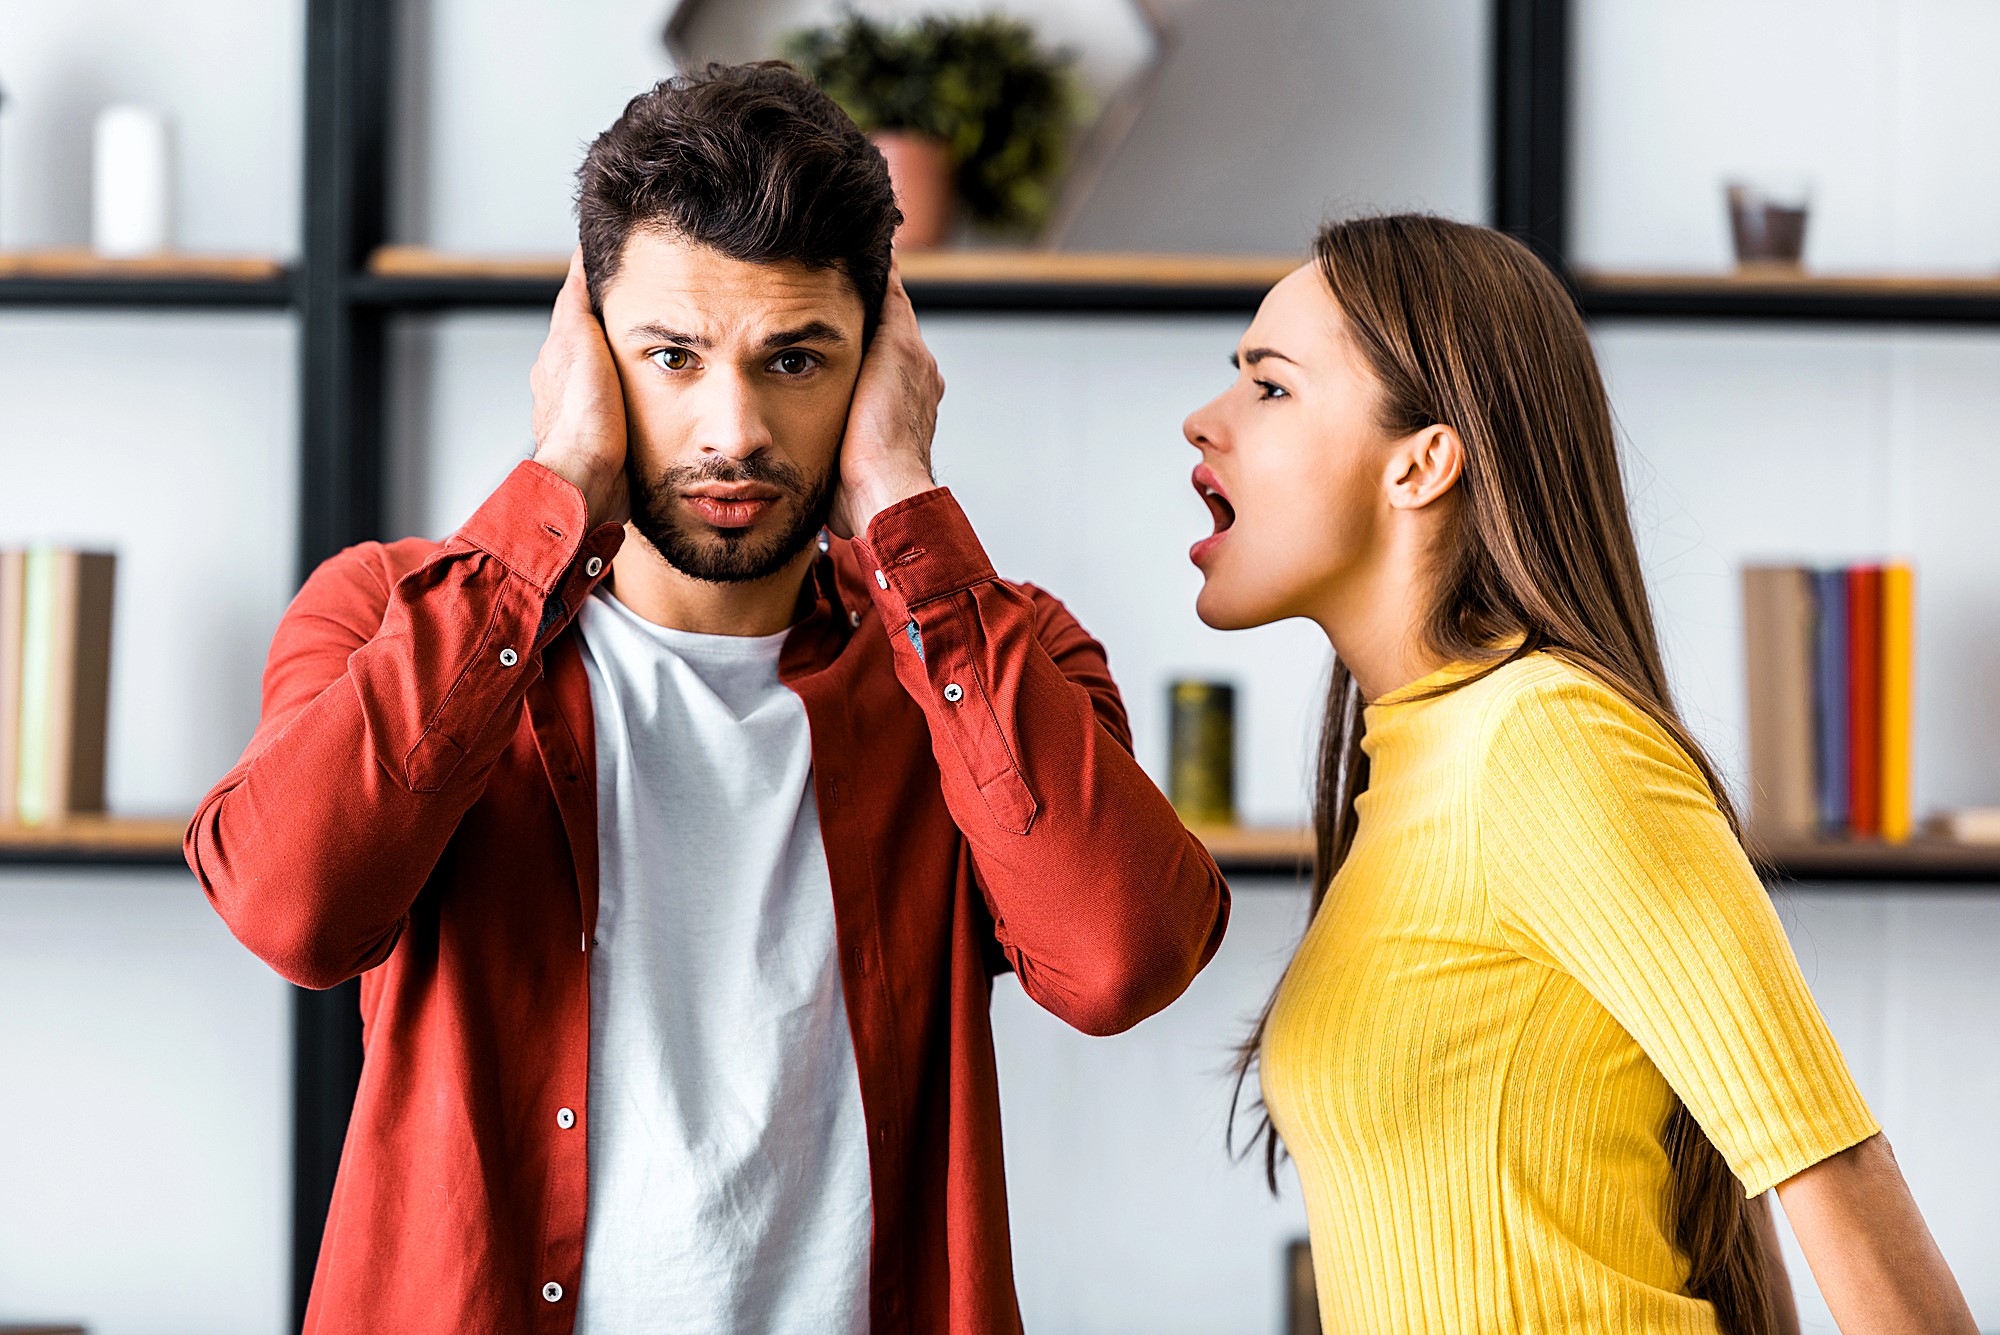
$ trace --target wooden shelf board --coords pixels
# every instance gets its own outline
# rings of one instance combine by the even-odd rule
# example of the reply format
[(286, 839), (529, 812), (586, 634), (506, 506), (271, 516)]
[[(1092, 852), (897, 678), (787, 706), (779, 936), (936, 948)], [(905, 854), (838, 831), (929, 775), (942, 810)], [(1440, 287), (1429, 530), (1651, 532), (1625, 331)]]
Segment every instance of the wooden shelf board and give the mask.
[(112, 260), (81, 250), (0, 251), (0, 305), (15, 306), (163, 308), (250, 307), (283, 308), (293, 300), (292, 274), (284, 263), (268, 257), (185, 254), (174, 253), (138, 259)]
[[(1772, 882), (1833, 883), (1848, 885), (2000, 885), (2000, 845), (1965, 844), (1935, 837), (1923, 837), (1898, 845), (1869, 840), (1760, 840), (1753, 843), (1753, 858), (1762, 874)], [(1313, 835), (1308, 829), (1198, 827), (1194, 829), (1226, 875), (1304, 878), (1311, 870)]]
[[(1265, 291), (1299, 262), (1290, 257), (1128, 254), (1019, 250), (935, 250), (900, 255), (901, 270), (919, 309), (1044, 312), (1241, 311), (1253, 309)], [(350, 288), (357, 300), (390, 307), (445, 308), (456, 306), (546, 306), (564, 278), (567, 256), (470, 256), (407, 246), (378, 248)]]
[(247, 282), (263, 282), (285, 277), (285, 264), (270, 257), (170, 252), (141, 258), (111, 259), (80, 248), (18, 251), (0, 251), (0, 278), (124, 280), (136, 278)]
[(1863, 323), (2000, 323), (2000, 274), (1881, 274), (1822, 272), (1779, 266), (1757, 266), (1728, 271), (1696, 272), (1632, 272), (1580, 269), (1571, 274), (1579, 304), (1586, 315), (1601, 317), (1647, 317)]
[(1771, 880), (1817, 882), (1928, 883), (2000, 884), (2000, 845), (1962, 843), (1935, 837), (1919, 837), (1902, 844), (1856, 839), (1763, 839), (1752, 842), (1753, 858)]
[(56, 824), (31, 826), (0, 824), (0, 864), (180, 865), (182, 861), (182, 836), (187, 824), (186, 819), (160, 819), (107, 816), (75, 816)]

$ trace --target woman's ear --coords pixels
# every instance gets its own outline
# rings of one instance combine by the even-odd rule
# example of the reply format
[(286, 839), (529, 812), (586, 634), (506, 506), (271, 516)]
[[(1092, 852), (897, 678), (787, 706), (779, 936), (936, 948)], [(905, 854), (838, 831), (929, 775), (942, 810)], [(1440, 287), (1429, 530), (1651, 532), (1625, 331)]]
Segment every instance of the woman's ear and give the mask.
[(1443, 425), (1430, 425), (1395, 443), (1385, 475), (1386, 492), (1392, 509), (1418, 510), (1428, 506), (1450, 492), (1461, 475), (1463, 466), (1463, 444), (1453, 428)]

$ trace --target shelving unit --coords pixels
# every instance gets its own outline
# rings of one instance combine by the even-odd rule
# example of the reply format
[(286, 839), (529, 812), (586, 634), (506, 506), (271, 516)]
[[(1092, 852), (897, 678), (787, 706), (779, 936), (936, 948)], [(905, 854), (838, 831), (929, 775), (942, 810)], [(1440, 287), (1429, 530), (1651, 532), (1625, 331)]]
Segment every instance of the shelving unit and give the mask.
[(0, 825), (0, 866), (183, 867), (181, 839), (187, 821), (170, 819), (142, 819), (100, 816), (77, 816), (53, 826)]
[[(299, 260), (187, 256), (110, 265), (73, 252), (0, 256), (0, 307), (287, 310), (299, 320), (299, 578), (342, 547), (385, 535), (385, 341), (389, 321), (407, 315), (453, 310), (544, 310), (560, 284), (565, 261), (557, 256), (504, 261), (388, 245), (388, 155), (394, 6), (378, 0), (306, 0), (304, 225)], [(1794, 274), (1636, 274), (1571, 271), (1568, 260), (1569, 0), (1493, 0), (1492, 136), (1493, 223), (1521, 237), (1569, 279), (1583, 313), (1592, 318), (2000, 326), (2000, 277), (1936, 278)], [(1297, 258), (980, 252), (905, 256), (903, 269), (914, 301), (924, 313), (1247, 314)], [(295, 994), (294, 1315), (301, 1319), (360, 1065), (357, 986)], [(1820, 883), (2000, 886), (2000, 850), (1830, 842), (1774, 846), (1760, 856), (1770, 878)], [(0, 830), (0, 865), (172, 866), (180, 863), (180, 823), (101, 820), (44, 831)], [(1230, 875), (1296, 877), (1310, 861), (1309, 835), (1295, 830), (1206, 831), (1217, 860)]]
[(270, 258), (180, 255), (130, 260), (105, 260), (84, 250), (0, 251), (0, 306), (112, 307), (125, 308), (160, 307), (176, 308), (235, 307), (289, 308), (293, 301), (293, 279), (285, 264)]
[(1592, 318), (1700, 319), (1737, 321), (1935, 325), (2000, 325), (2000, 276), (1898, 276), (1814, 273), (1782, 270), (1711, 273), (1619, 273), (1577, 270), (1570, 276), (1581, 310)]

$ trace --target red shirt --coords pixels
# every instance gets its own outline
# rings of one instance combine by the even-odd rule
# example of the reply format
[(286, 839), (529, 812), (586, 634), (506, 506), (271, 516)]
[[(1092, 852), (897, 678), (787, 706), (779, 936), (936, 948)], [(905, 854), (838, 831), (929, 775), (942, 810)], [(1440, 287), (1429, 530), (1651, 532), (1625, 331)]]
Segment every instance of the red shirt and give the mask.
[[(307, 582), (278, 627), (266, 671), (261, 723), (243, 758), (203, 802), (185, 838), (188, 862), (235, 936), (289, 980), (320, 989), (361, 975), (366, 1058), (315, 1275), (306, 1331), (570, 1335), (585, 1238), (589, 945), (598, 900), (596, 790), (590, 694), (571, 621), (624, 538), (617, 525), (589, 530), (582, 494), (546, 469), (524, 462), (451, 540), (364, 544), (327, 561)], [(1017, 1332), (989, 1007), (992, 974), (1010, 967), (1035, 1001), (1084, 1032), (1124, 1030), (1177, 998), (1220, 943), (1229, 901), (1220, 872), (1131, 756), (1128, 726), (1102, 650), (1048, 594), (998, 580), (950, 493), (935, 489), (881, 513), (864, 541), (835, 542), (811, 574), (812, 607), (786, 640), (779, 672), (809, 716), (815, 792), (835, 905), (839, 959), (869, 1135), (874, 1222), (870, 1326), (875, 1335)]]

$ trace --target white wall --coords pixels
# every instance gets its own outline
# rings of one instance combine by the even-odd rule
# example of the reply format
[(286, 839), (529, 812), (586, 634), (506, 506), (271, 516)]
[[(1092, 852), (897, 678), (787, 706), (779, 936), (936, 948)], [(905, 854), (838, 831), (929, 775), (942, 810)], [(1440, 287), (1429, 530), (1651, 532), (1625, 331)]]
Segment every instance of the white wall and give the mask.
[[(84, 1318), (99, 1335), (273, 1335), (289, 1313), (290, 1031), (285, 987), (232, 940), (184, 873), (0, 871), (0, 1319)], [(288, 315), (0, 311), (0, 544), (47, 540), (110, 545), (119, 552), (108, 786), (113, 808), (131, 813), (183, 814), (236, 757), (254, 727), (262, 652), (293, 587), (296, 499), (296, 336)], [(136, 101), (168, 109), (176, 125), (178, 239), (189, 249), (292, 255), (297, 250), (304, 5), (239, 3), (168, 6), (93, 0), (70, 5), (0, 4), (0, 247), (87, 244), (89, 122), (105, 102)]]
[[(82, 1314), (100, 1334), (277, 1330), (283, 1322), (287, 1048), (283, 989), (230, 942), (182, 876), (0, 873), (0, 1317)], [(1751, 554), (1833, 559), (1903, 549), (1920, 561), (1919, 804), (2000, 800), (2000, 619), (1993, 590), (1997, 337), (1614, 324), (1597, 336), (1628, 445), (1636, 513), (1679, 687), (1694, 724), (1734, 775), (1742, 762), (1734, 563)], [(125, 809), (186, 809), (234, 757), (254, 720), (257, 660), (291, 585), (295, 342), (281, 315), (0, 314), (0, 542), (50, 535), (116, 539), (122, 555), (112, 794)], [(1984, 164), (1993, 85), (1961, 68), (1992, 47), (1993, 6), (1950, 0), (1679, 6), (1580, 0), (1577, 236), (1591, 263), (1701, 267), (1724, 257), (1717, 177), (1734, 167), (1824, 175), (1810, 252), (1823, 263), (1991, 268), (2000, 249), (2000, 176)], [(1006, 574), (1046, 581), (1106, 643), (1133, 712), (1142, 761), (1159, 771), (1163, 683), (1181, 673), (1227, 673), (1244, 685), (1243, 806), (1255, 820), (1297, 819), (1323, 648), (1298, 626), (1226, 638), (1198, 626), (1185, 547), (1203, 526), (1177, 424), (1220, 380), (1241, 319), (949, 319), (927, 323), (950, 384), (937, 456)], [(1301, 1226), (1295, 1191), (1270, 1203), (1254, 1170), (1221, 1159), (1226, 1052), (1274, 980), (1300, 924), (1298, 892), (1245, 886), (1224, 952), (1177, 1008), (1116, 1040), (1070, 1035), (1004, 985), (996, 1001), (1019, 1286), (1036, 1332), (1268, 1332), (1276, 1327), (1278, 1244)], [(1154, 113), (1079, 224), (1078, 244), (1297, 251), (1325, 205), (1422, 205), (1477, 217), (1486, 197), (1483, 5), (1196, 0)], [(0, 243), (81, 243), (86, 212), (78, 153), (94, 105), (116, 95), (167, 104), (183, 125), (183, 234), (193, 245), (295, 251), (301, 5), (212, 0), (167, 20), (131, 3), (0, 7)], [(564, 249), (575, 155), (630, 94), (661, 73), (659, 1), (409, 0), (398, 239), (495, 252)], [(1783, 903), (1809, 978), (1983, 1319), (2000, 1325), (2000, 1164), (1985, 1133), (2000, 898), (1805, 889)], [(443, 533), (527, 447), (527, 371), (542, 332), (532, 316), (486, 315), (405, 321), (395, 336), (396, 528)]]

